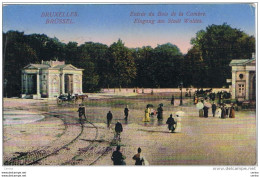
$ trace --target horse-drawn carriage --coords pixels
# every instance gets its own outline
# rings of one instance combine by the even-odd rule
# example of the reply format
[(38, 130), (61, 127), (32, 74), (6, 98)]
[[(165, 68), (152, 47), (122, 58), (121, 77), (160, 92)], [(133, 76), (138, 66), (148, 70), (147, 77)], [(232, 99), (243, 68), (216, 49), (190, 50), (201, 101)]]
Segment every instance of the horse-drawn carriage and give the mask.
[(77, 95), (79, 94), (72, 95), (68, 94), (68, 95), (63, 94), (61, 95), (57, 98), (57, 104), (60, 104), (65, 102), (70, 103), (78, 103), (78, 100), (82, 100), (83, 103), (88, 97), (88, 95)]

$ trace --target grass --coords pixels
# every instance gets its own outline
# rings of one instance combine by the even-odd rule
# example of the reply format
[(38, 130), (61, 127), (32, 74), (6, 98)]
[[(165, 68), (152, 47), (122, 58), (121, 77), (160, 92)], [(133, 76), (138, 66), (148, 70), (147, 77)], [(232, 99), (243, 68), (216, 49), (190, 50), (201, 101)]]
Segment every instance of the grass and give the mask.
[(55, 136), (59, 138), (64, 134), (60, 133)]
[(107, 107), (114, 107), (121, 106), (132, 105), (135, 103), (130, 100), (118, 99), (102, 99), (98, 100), (91, 100), (84, 103), (84, 105), (89, 106)]

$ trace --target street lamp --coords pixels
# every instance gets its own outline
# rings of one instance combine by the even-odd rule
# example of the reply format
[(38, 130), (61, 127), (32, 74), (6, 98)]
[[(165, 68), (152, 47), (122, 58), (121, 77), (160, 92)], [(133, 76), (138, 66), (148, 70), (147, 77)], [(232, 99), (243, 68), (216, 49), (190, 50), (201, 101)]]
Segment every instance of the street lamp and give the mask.
[(182, 106), (183, 105), (182, 94), (183, 82), (181, 80), (180, 85), (181, 94), (180, 97), (180, 106)]
[(7, 87), (7, 81), (8, 83), (7, 79), (4, 79), (4, 88), (5, 90), (4, 90), (6, 94), (6, 98), (7, 96), (7, 88), (6, 90)]

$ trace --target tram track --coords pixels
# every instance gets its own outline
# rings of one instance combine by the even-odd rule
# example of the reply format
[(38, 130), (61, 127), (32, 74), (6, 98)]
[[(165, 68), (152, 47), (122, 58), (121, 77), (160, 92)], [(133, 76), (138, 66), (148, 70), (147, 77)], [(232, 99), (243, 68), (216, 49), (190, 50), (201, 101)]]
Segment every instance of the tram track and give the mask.
[[(77, 136), (65, 144), (59, 147), (51, 146), (49, 143), (48, 145), (36, 150), (28, 152), (21, 152), (20, 151), (19, 156), (9, 159), (4, 162), (4, 165), (32, 165), (36, 164), (40, 161), (47, 158), (48, 157), (57, 154), (60, 150), (65, 148), (76, 141), (81, 135), (83, 132), (84, 127), (82, 123), (80, 123), (80, 132), (76, 135)], [(68, 126), (69, 122), (66, 121), (65, 116), (67, 116), (66, 114), (62, 114), (59, 112), (51, 112), (47, 114), (49, 115), (58, 118), (62, 121), (65, 128), (59, 139), (51, 143), (52, 144), (58, 144), (55, 142), (60, 141), (62, 141), (62, 137), (65, 136), (68, 131)]]
[[(20, 152), (19, 156), (9, 159), (4, 162), (4, 165), (41, 165), (41, 161), (46, 160), (50, 157), (57, 155), (62, 150), (67, 148), (75, 143), (82, 135), (87, 126), (84, 126), (84, 122), (72, 117), (65, 113), (57, 112), (49, 112), (48, 115), (54, 117), (59, 118), (63, 123), (64, 127), (64, 131), (60, 134), (60, 138), (41, 148), (28, 152)], [(97, 143), (97, 139), (99, 134), (98, 127), (93, 123), (89, 121), (85, 121), (95, 128), (95, 134), (94, 138), (87, 147), (84, 147), (85, 150), (77, 152), (70, 160), (65, 162), (57, 165), (77, 165), (81, 162), (74, 160), (78, 156), (89, 162), (85, 165), (92, 165), (96, 163), (101, 157), (111, 150), (111, 146), (107, 146), (98, 153), (94, 155), (95, 157), (93, 160), (93, 149), (97, 148), (100, 143), (101, 142)], [(66, 140), (68, 136), (72, 136), (70, 130), (71, 129), (75, 132), (75, 126), (79, 125), (80, 128), (74, 136), (74, 138), (70, 140)], [(57, 144), (65, 143), (61, 146), (57, 146)], [(92, 158), (89, 159), (90, 155)]]

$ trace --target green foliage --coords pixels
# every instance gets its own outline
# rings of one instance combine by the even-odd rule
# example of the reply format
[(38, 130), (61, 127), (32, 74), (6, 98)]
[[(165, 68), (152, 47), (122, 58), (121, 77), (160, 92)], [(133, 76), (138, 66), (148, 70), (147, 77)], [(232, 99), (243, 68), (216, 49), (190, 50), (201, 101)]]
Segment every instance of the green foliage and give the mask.
[(207, 27), (205, 31), (201, 30), (196, 33), (196, 37), (191, 40), (192, 48), (185, 57), (185, 65), (188, 66), (184, 69), (193, 75), (189, 74), (185, 75), (185, 84), (188, 85), (188, 83), (197, 87), (223, 87), (226, 83), (226, 79), (231, 78), (231, 68), (229, 65), (232, 59), (249, 59), (255, 51), (255, 38), (246, 34), (238, 29), (232, 28), (225, 23), (222, 25), (211, 25)]
[(108, 52), (107, 54), (110, 64), (111, 71), (109, 72), (110, 74), (113, 78), (111, 81), (112, 86), (117, 87), (128, 87), (133, 79), (136, 77), (136, 67), (133, 56), (132, 55), (131, 50), (124, 46), (123, 42), (119, 39), (116, 43), (114, 43), (108, 48)]

